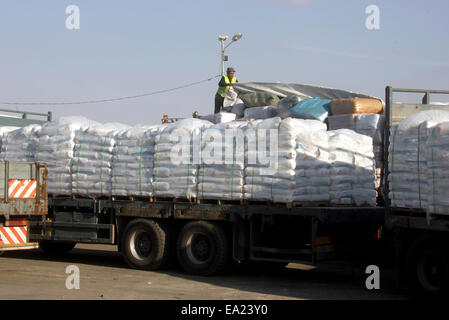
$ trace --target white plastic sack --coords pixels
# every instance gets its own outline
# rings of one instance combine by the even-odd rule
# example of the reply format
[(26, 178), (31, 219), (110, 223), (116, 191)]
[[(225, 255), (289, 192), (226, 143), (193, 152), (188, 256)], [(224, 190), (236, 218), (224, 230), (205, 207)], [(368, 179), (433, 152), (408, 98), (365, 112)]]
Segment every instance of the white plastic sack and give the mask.
[(272, 106), (266, 106), (264, 107), (258, 107), (246, 108), (244, 111), (244, 119), (266, 119), (275, 117), (278, 113), (278, 109), (276, 107)]
[(223, 105), (224, 108), (233, 106), (234, 105), (237, 103), (238, 95), (238, 94), (232, 86), (229, 89), (227, 94), (224, 100)]
[(231, 112), (235, 114), (237, 119), (244, 117), (244, 111), (246, 108), (246, 107), (241, 99), (237, 99), (232, 107)]

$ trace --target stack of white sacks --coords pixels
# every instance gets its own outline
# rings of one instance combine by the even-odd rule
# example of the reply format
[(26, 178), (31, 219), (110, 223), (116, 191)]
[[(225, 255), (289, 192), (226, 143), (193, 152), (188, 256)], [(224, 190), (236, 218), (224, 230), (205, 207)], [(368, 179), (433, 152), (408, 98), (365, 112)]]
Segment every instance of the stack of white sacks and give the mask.
[(244, 197), (249, 200), (266, 200), (276, 202), (285, 203), (293, 201), (293, 197), (296, 185), (295, 180), (296, 174), (295, 170), (296, 166), (296, 139), (300, 131), (304, 129), (303, 120), (290, 118), (283, 120), (278, 117), (262, 120), (257, 120), (250, 122), (246, 131), (247, 141), (247, 162), (245, 170), (246, 180), (244, 188)]
[(122, 130), (115, 135), (115, 145), (113, 154), (112, 169), (112, 195), (121, 196), (153, 196), (153, 170), (155, 143), (155, 139), (159, 129), (156, 125), (153, 127), (138, 127)]
[(202, 130), (201, 139), (201, 164), (199, 168), (198, 181), (198, 197), (201, 199), (212, 199), (239, 200), (243, 198), (245, 156), (244, 139), (243, 133), (247, 125), (247, 121), (235, 121), (226, 123), (218, 124)]
[(196, 198), (197, 194), (197, 183), (199, 163), (201, 129), (212, 126), (210, 121), (195, 119), (185, 119), (166, 126), (161, 129), (156, 138), (154, 161), (154, 195), (158, 197), (184, 197), (189, 199)]
[(72, 163), (74, 154), (75, 140), (75, 133), (83, 127), (87, 127), (93, 122), (81, 117), (68, 117), (66, 118), (60, 118), (59, 120), (45, 124), (39, 132), (35, 155), (35, 161), (47, 163), (48, 173), (48, 193), (58, 195), (72, 195)]
[(426, 146), (427, 172), (428, 189), (427, 202), (427, 214), (438, 214), (449, 215), (449, 122), (441, 122), (433, 128), (429, 130), (428, 138)]
[(6, 126), (8, 127), (0, 127), (0, 153), (1, 151), (1, 147), (3, 143), (3, 141), (6, 137), (6, 135), (10, 132), (21, 128), (19, 127), (10, 127)]
[(186, 119), (169, 125), (131, 128), (120, 124), (99, 124), (83, 118), (71, 117), (47, 124), (41, 130), (41, 126), (30, 126), (7, 133), (3, 138), (1, 159), (17, 161), (42, 161), (49, 165), (49, 193), (65, 195), (75, 194), (89, 196), (147, 196), (237, 200), (241, 199), (270, 201), (284, 203), (296, 201), (329, 201), (333, 204), (375, 205), (376, 197), (374, 182), (374, 159), (372, 139), (349, 130), (326, 131), (326, 125), (319, 121), (276, 117), (263, 120), (238, 120), (214, 125), (208, 121), (197, 119)]
[(430, 123), (426, 122), (418, 126), (405, 130), (401, 130), (398, 125), (391, 127), (389, 151), (389, 169), (390, 173), (388, 177), (390, 191), (389, 196), (392, 207), (415, 208), (425, 209), (427, 205), (427, 171), (426, 148), (426, 143), (428, 127)]
[(418, 208), (426, 210), (428, 206), (428, 198), (431, 193), (430, 186), (428, 169), (429, 151), (427, 146), (427, 142), (433, 128), (439, 123), (445, 121), (449, 121), (449, 111), (430, 110), (417, 113), (404, 120), (398, 125), (391, 127), (389, 151), (389, 169), (390, 173), (388, 177), (390, 188), (389, 199), (390, 197), (392, 207), (414, 208)]
[(35, 155), (37, 143), (38, 142), (37, 137), (38, 133), (41, 129), (41, 126), (36, 124), (28, 125), (28, 126), (11, 131), (3, 135), (1, 149), (1, 160), (10, 161), (18, 161), (29, 162), (35, 161)]
[(381, 171), (383, 167), (383, 155), (384, 141), (383, 143), (384, 136), (385, 116), (378, 114), (345, 114), (343, 115), (336, 115), (328, 117), (329, 126), (329, 130), (336, 130), (345, 128), (353, 130), (358, 133), (369, 136), (373, 139), (373, 149), (375, 157), (376, 177), (376, 188), (379, 188), (381, 180)]
[(72, 169), (72, 185), (74, 194), (92, 196), (110, 196), (112, 193), (112, 164), (115, 142), (114, 137), (117, 132), (126, 128), (126, 126), (118, 124), (91, 125), (88, 128), (77, 131), (75, 138), (75, 150)]
[(294, 201), (302, 202), (306, 201), (315, 202), (326, 202), (330, 200), (329, 192), (330, 178), (329, 150), (327, 128), (325, 124), (319, 121), (313, 120), (302, 120), (303, 128), (296, 139), (296, 185), (294, 195)]
[(364, 205), (371, 206), (375, 206), (377, 193), (375, 187), (375, 168), (373, 148), (373, 139), (365, 135), (359, 134), (347, 128), (328, 132), (329, 142), (330, 178), (330, 198), (331, 204), (340, 205), (356, 205), (360, 206)]

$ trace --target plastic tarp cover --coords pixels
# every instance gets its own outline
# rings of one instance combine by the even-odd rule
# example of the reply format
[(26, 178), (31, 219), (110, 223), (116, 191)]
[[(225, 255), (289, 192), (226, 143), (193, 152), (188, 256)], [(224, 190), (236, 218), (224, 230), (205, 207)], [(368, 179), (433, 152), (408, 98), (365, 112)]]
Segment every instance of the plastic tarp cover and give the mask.
[(234, 90), (240, 95), (247, 93), (262, 91), (274, 94), (281, 98), (292, 95), (297, 96), (302, 100), (315, 97), (332, 100), (332, 99), (347, 98), (370, 98), (379, 99), (377, 98), (362, 94), (339, 89), (300, 84), (290, 83), (275, 83), (253, 82), (248, 82), (246, 83), (238, 83), (234, 84)]

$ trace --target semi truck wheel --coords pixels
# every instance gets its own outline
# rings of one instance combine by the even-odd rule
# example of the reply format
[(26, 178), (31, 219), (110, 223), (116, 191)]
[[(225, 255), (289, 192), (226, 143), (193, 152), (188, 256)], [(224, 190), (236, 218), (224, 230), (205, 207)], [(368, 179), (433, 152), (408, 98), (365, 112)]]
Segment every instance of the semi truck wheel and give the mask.
[(39, 246), (45, 254), (54, 255), (62, 255), (66, 254), (72, 250), (75, 246), (77, 242), (71, 242), (51, 241), (41, 241), (40, 243), (39, 241)]
[(447, 249), (432, 242), (425, 242), (411, 247), (409, 253), (409, 259), (406, 267), (410, 286), (414, 294), (429, 296), (435, 296), (444, 294), (449, 291), (449, 257)]
[(185, 224), (178, 237), (177, 244), (177, 252), (178, 260), (182, 268), (187, 272), (191, 274), (202, 275), (212, 275), (222, 272), (226, 267), (229, 260), (230, 246), (225, 232), (221, 226), (203, 221), (196, 221)]
[(129, 223), (125, 229), (122, 239), (121, 247), (123, 256), (128, 265), (134, 268), (138, 269), (155, 270), (163, 268), (167, 265), (169, 258), (169, 236), (167, 230), (164, 225), (152, 220), (139, 219)]

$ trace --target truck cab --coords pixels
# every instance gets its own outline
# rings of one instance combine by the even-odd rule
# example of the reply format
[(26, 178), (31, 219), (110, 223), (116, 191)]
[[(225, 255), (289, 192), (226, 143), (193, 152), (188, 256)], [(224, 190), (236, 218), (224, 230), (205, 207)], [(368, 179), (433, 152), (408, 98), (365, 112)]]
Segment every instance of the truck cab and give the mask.
[[(37, 217), (45, 217), (48, 212), (47, 187), (47, 167), (45, 164), (33, 162), (20, 162), (0, 161), (0, 254), (6, 251), (38, 248), (39, 244), (30, 240), (30, 223)], [(24, 127), (31, 124), (43, 124), (52, 119), (52, 112), (45, 113), (25, 112), (14, 110), (0, 109), (0, 127), (4, 127), (14, 129), (18, 127)]]

